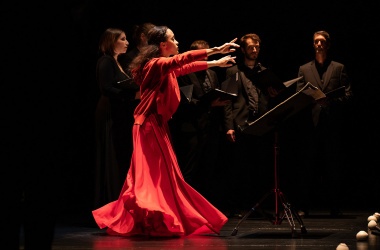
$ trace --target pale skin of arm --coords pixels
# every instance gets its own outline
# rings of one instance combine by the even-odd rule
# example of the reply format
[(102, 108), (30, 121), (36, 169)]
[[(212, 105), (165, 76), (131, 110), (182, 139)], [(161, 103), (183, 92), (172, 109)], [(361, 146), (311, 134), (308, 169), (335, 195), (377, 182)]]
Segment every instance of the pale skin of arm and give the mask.
[(231, 142), (235, 142), (236, 140), (235, 134), (235, 130), (229, 129), (231, 130), (228, 130), (226, 134), (227, 140)]
[[(234, 42), (238, 39), (236, 38), (235, 38), (229, 42), (217, 47), (206, 49), (207, 55), (208, 56), (215, 54), (225, 54), (229, 53), (234, 52), (236, 51), (235, 47), (240, 47), (239, 45)], [(236, 56), (232, 57), (231, 55), (227, 55), (217, 60), (210, 61), (206, 61), (209, 68), (218, 66), (219, 67), (228, 67), (232, 66), (231, 62), (236, 64), (235, 60)]]

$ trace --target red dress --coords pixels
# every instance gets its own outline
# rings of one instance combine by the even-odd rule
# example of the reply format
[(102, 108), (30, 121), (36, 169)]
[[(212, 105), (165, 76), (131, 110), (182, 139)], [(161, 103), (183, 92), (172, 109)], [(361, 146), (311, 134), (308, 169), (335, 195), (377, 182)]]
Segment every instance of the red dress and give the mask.
[(206, 50), (195, 50), (169, 57), (161, 57), (150, 60), (144, 67), (144, 78), (140, 84), (141, 96), (141, 101), (134, 111), (135, 123), (133, 130), (133, 141), (134, 149), (128, 174), (118, 200), (109, 203), (93, 211), (93, 217), (100, 228), (106, 228), (109, 234), (126, 236), (139, 235), (162, 236), (183, 236), (192, 234), (211, 233), (219, 234), (220, 230), (227, 221), (227, 217), (210, 203), (199, 193), (185, 182), (179, 167), (171, 142), (170, 132), (167, 123), (178, 107), (180, 99), (180, 93), (176, 77), (193, 72), (206, 69), (208, 64), (204, 61), (195, 61), (202, 60), (206, 57)]

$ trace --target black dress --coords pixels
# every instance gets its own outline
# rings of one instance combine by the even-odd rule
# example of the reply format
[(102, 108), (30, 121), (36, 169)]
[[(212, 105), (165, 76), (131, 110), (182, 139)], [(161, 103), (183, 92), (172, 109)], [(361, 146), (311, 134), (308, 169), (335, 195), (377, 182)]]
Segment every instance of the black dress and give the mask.
[(97, 104), (95, 118), (96, 146), (96, 161), (95, 184), (95, 208), (117, 199), (128, 170), (133, 149), (132, 144), (132, 140), (133, 112), (138, 102), (134, 97), (139, 88), (130, 77), (120, 70), (114, 58), (105, 54), (97, 60), (96, 77), (100, 92), (100, 97)]

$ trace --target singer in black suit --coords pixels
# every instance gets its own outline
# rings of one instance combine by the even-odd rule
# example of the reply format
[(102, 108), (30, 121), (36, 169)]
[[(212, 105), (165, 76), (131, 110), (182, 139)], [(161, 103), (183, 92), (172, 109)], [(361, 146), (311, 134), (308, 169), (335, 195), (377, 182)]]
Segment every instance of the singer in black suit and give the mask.
[(302, 116), (302, 125), (298, 124), (300, 133), (298, 137), (299, 141), (299, 150), (297, 154), (301, 160), (300, 169), (302, 178), (297, 179), (301, 184), (299, 187), (299, 192), (303, 197), (298, 198), (300, 209), (304, 211), (307, 216), (311, 201), (320, 202), (321, 208), (326, 208), (330, 209), (331, 216), (337, 216), (341, 214), (341, 206), (344, 196), (342, 192), (344, 188), (344, 183), (341, 177), (346, 170), (344, 168), (347, 157), (345, 153), (344, 142), (345, 133), (349, 116), (349, 104), (351, 104), (353, 95), (350, 80), (347, 74), (345, 65), (331, 59), (328, 53), (331, 45), (329, 32), (323, 31), (318, 31), (313, 34), (313, 45), (315, 53), (315, 59), (299, 67), (298, 76), (304, 76), (297, 84), (297, 90), (301, 89), (306, 83), (310, 82), (321, 90), (326, 94), (327, 98), (314, 103), (299, 114)]
[[(273, 167), (273, 134), (269, 133), (262, 136), (256, 136), (243, 133), (240, 131), (239, 126), (243, 126), (249, 122), (253, 121), (262, 115), (270, 109), (271, 95), (257, 85), (259, 74), (266, 69), (258, 60), (261, 40), (257, 34), (247, 34), (240, 38), (240, 47), (244, 60), (226, 70), (226, 79), (232, 77), (238, 80), (233, 84), (223, 84), (222, 89), (237, 94), (237, 98), (225, 106), (224, 113), (224, 126), (230, 152), (229, 172), (227, 170), (225, 192), (228, 196), (226, 205), (229, 212), (230, 217), (240, 217), (242, 210), (248, 209), (263, 196), (265, 192), (272, 188), (273, 183), (273, 179), (271, 175)], [(273, 89), (272, 96), (276, 94)]]

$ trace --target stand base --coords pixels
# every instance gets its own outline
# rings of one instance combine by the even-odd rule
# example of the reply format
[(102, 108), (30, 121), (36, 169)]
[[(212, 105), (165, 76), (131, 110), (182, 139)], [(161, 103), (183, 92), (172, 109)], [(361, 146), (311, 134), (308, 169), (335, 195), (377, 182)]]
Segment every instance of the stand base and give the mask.
[[(273, 217), (267, 217), (267, 213), (263, 213), (268, 220), (274, 225), (280, 225), (285, 218), (287, 219), (291, 229), (292, 237), (297, 237), (298, 235), (295, 225), (294, 217), (300, 225), (301, 234), (306, 234), (307, 232), (302, 220), (298, 213), (292, 208), (290, 204), (286, 199), (284, 195), (280, 190), (275, 188), (266, 193), (243, 217), (238, 223), (232, 231), (231, 236), (236, 236), (239, 228), (240, 224), (247, 219), (250, 214), (260, 208), (261, 203), (271, 194), (275, 194), (275, 213)], [(281, 215), (278, 208), (280, 202), (283, 209)]]

